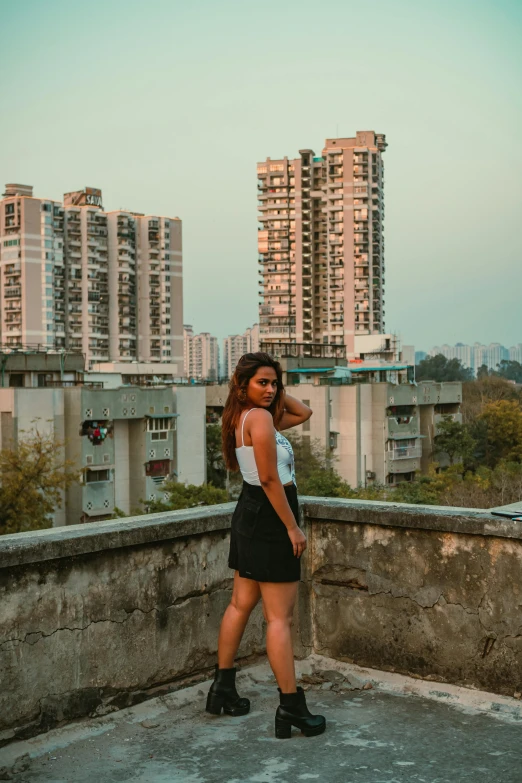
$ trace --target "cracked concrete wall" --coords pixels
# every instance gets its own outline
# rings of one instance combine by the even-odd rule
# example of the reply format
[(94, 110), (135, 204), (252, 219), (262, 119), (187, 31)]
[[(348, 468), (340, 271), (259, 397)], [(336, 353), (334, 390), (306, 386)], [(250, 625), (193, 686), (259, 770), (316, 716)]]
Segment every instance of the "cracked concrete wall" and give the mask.
[[(16, 737), (30, 736), (65, 720), (104, 713), (142, 699), (146, 690), (215, 665), (220, 617), (230, 599), (233, 573), (227, 566), (230, 503), (222, 513), (214, 509), (214, 516), (193, 519), (191, 533), (170, 523), (159, 540), (107, 549), (95, 534), (115, 535), (135, 541), (136, 526), (123, 521), (65, 528), (73, 533), (72, 539), (65, 533), (62, 541), (54, 537), (54, 546), (63, 552), (47, 551), (52, 559), (45, 559), (46, 530), (27, 535), (35, 540), (33, 562), (0, 568), (0, 744)], [(238, 657), (264, 652), (264, 623), (260, 607), (256, 607), (247, 629)], [(78, 548), (89, 549), (89, 544), (80, 545), (88, 529), (93, 529), (91, 543), (96, 551), (77, 552)]]
[[(493, 535), (494, 519), (485, 535), (476, 514), (471, 522), (460, 509), (461, 516), (473, 533), (459, 532), (458, 516), (454, 520), (455, 531), (447, 531), (447, 518), (441, 521), (432, 515), (431, 530), (419, 528), (419, 517), (400, 518), (396, 509), (374, 509), (372, 522), (367, 523), (368, 513), (355, 524), (353, 509), (344, 507), (344, 515), (333, 509), (333, 519), (312, 519), (312, 560), (309, 571), (315, 652), (365, 666), (483, 689), (512, 696), (522, 691), (522, 543), (512, 522), (510, 532), (504, 522), (498, 522), (499, 536)], [(322, 516), (327, 517), (328, 511), (323, 507)], [(504, 537), (505, 531), (514, 537)]]
[[(214, 506), (32, 532), (0, 537), (0, 745), (17, 738), (32, 736), (63, 721), (106, 713), (170, 689), (175, 681), (206, 671), (215, 664), (219, 623), (230, 598), (232, 574), (227, 565), (229, 527), (234, 504)], [(511, 694), (522, 689), (522, 533), (509, 521), (499, 520), (482, 511), (301, 497), (301, 508), (309, 542), (304, 559), (294, 630), (295, 652), (300, 658), (314, 651), (369, 666)], [(250, 620), (238, 658), (265, 652), (263, 613), (258, 606)]]

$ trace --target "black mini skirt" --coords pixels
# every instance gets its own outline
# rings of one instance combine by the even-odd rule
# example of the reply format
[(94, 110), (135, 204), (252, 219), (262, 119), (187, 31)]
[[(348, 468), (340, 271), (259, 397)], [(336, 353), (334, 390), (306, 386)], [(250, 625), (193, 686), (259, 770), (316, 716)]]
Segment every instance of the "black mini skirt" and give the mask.
[[(241, 577), (263, 582), (292, 582), (300, 580), (300, 559), (294, 555), (287, 529), (275, 511), (262, 487), (243, 482), (243, 487), (232, 520), (229, 558), (228, 563), (229, 567), (238, 571)], [(299, 524), (299, 510), (296, 487), (293, 483), (284, 487), (286, 496), (297, 523)]]

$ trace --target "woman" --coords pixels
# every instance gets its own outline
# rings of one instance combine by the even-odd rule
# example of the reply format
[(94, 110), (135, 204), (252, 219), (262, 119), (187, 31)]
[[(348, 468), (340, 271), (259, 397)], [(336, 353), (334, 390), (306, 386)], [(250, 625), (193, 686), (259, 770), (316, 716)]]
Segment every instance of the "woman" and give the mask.
[(291, 630), (292, 618), (300, 575), (300, 558), (306, 547), (306, 538), (298, 525), (299, 516), (292, 447), (280, 431), (301, 424), (313, 415), (309, 407), (284, 393), (281, 365), (266, 353), (248, 353), (241, 357), (231, 381), (222, 421), (222, 438), (225, 461), (228, 469), (242, 471), (243, 487), (232, 520), (229, 565), (235, 571), (232, 598), (223, 618), (219, 635), (216, 674), (207, 699), (207, 711), (214, 714), (245, 715), (250, 709), (249, 699), (239, 697), (235, 687), (234, 659), (251, 612), (261, 597), (267, 626), (267, 654), (278, 685), (280, 700), (275, 719), (275, 733), (278, 738), (290, 738), (292, 724), (308, 736), (319, 734), (325, 730), (325, 717), (312, 715), (307, 709), (304, 691), (296, 686)]

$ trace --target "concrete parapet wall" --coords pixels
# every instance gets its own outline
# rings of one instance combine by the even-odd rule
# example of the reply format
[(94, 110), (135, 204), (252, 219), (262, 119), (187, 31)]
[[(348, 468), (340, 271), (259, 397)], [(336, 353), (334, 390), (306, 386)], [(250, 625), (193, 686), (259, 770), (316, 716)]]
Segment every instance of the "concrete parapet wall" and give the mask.
[[(106, 712), (144, 698), (147, 690), (215, 665), (219, 621), (230, 599), (233, 572), (227, 566), (229, 526), (234, 503), (218, 506), (0, 537), (0, 741), (35, 734), (65, 720)], [(239, 655), (264, 653), (263, 617), (258, 606), (250, 621)]]
[(312, 529), (312, 545), (308, 568), (314, 652), (363, 665), (510, 695), (522, 692), (522, 525), (473, 509), (315, 499), (309, 498), (303, 503)]
[[(0, 537), (0, 743), (33, 735), (61, 722), (88, 715), (99, 715), (155, 694), (174, 681), (206, 671), (215, 664), (219, 623), (230, 596), (232, 574), (227, 565), (229, 527), (234, 504), (214, 506)], [(482, 511), (302, 497), (302, 507), (309, 544), (304, 561), (295, 628), (296, 653), (299, 657), (315, 652), (363, 665), (512, 695), (522, 689), (522, 527)], [(238, 657), (264, 653), (263, 617), (259, 606), (253, 614)]]

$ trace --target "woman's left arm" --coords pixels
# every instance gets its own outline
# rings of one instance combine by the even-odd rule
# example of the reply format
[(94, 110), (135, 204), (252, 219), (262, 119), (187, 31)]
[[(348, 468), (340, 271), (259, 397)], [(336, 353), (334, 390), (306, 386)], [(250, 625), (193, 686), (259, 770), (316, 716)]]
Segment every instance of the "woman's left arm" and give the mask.
[(279, 426), (279, 430), (285, 430), (298, 425), (306, 421), (312, 416), (312, 409), (302, 402), (291, 396), (284, 390), (284, 413)]

